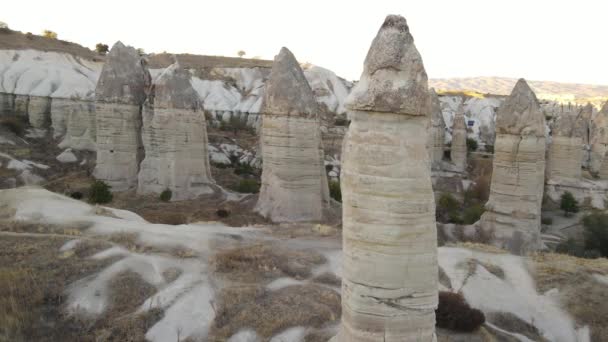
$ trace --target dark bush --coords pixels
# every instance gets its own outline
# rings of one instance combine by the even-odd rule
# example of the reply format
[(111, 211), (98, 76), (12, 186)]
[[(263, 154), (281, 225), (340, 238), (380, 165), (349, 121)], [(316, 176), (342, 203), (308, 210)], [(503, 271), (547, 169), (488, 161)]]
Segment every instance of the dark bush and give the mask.
[(489, 153), (492, 153), (493, 155), (494, 151), (494, 145), (485, 145), (485, 151)]
[(542, 217), (541, 220), (541, 224), (546, 225), (552, 225), (553, 221), (554, 220), (550, 217)]
[(234, 168), (234, 173), (238, 175), (252, 175), (254, 174), (254, 170), (252, 166), (246, 163), (242, 163), (237, 161)]
[(216, 211), (216, 215), (221, 218), (225, 218), (229, 216), (230, 214), (230, 212), (228, 210), (224, 209), (219, 209)]
[(472, 206), (465, 209), (463, 213), (463, 223), (469, 225), (474, 223), (478, 221), (483, 213), (485, 212), (484, 206), (480, 204), (476, 204)]
[(109, 50), (109, 48), (107, 44), (98, 43), (97, 45), (96, 43), (96, 47), (95, 49), (97, 53), (101, 55), (105, 55)]
[(110, 190), (110, 186), (104, 182), (100, 180), (96, 180), (91, 186), (89, 192), (89, 198), (90, 202), (95, 203), (101, 204), (111, 202), (113, 198), (112, 192), (111, 194)]
[(0, 119), (0, 126), (4, 127), (13, 133), (18, 136), (22, 136), (25, 132), (28, 125), (26, 117), (9, 116)]
[(256, 181), (252, 179), (241, 179), (236, 190), (239, 192), (244, 193), (255, 193), (259, 192), (260, 186), (260, 184)]
[(70, 193), (70, 197), (74, 199), (78, 199), (79, 200), (83, 198), (83, 196), (82, 192), (77, 191), (73, 191), (75, 192)]
[(608, 214), (600, 213), (595, 213), (585, 217), (583, 220), (585, 243), (585, 249), (588, 255), (592, 256), (598, 254), (604, 257), (608, 257)]
[(339, 181), (330, 181), (329, 184), (329, 190), (331, 198), (339, 202), (343, 201), (342, 200), (341, 190), (340, 183)]
[(467, 138), (466, 140), (467, 150), (470, 152), (476, 151), (478, 147), (478, 143), (475, 139), (471, 138)]
[(566, 191), (561, 196), (560, 205), (560, 209), (564, 210), (564, 215), (567, 217), (571, 215), (573, 213), (575, 213), (579, 211), (579, 207), (578, 202), (570, 192)]
[(336, 118), (334, 122), (334, 125), (337, 126), (347, 126), (349, 122), (346, 118)]
[(159, 197), (161, 201), (168, 202), (171, 200), (172, 196), (172, 191), (169, 189), (165, 189), (160, 195)]
[(462, 332), (472, 332), (481, 326), (485, 321), (485, 315), (478, 309), (471, 308), (462, 295), (458, 293), (448, 292), (441, 291), (443, 292), (439, 292), (439, 300), (438, 307), (435, 312), (436, 316), (436, 327)]
[(441, 222), (458, 223), (462, 223), (459, 211), (460, 207), (460, 203), (454, 198), (454, 196), (448, 193), (442, 193), (439, 198), (436, 205), (436, 216), (437, 220)]

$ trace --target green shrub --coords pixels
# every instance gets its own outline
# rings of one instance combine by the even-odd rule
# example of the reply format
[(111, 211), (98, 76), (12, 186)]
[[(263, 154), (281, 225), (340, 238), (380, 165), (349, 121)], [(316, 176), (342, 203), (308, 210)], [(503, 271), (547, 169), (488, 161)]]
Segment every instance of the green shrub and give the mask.
[(331, 198), (339, 202), (343, 201), (342, 200), (340, 182), (338, 181), (330, 181), (329, 184), (329, 190)]
[(570, 214), (578, 212), (579, 210), (578, 202), (570, 192), (566, 191), (561, 195), (560, 208), (561, 209), (563, 210), (566, 217), (570, 216)]
[(89, 190), (89, 199), (91, 203), (101, 204), (111, 202), (113, 198), (112, 192), (111, 194), (110, 190), (110, 186), (104, 182), (100, 180), (96, 180), (91, 186)]
[(585, 250), (590, 255), (598, 254), (604, 257), (608, 257), (608, 214), (600, 213), (595, 213), (585, 217), (583, 220), (585, 243)]
[(479, 221), (480, 218), (485, 211), (485, 209), (483, 205), (479, 204), (476, 204), (472, 206), (465, 209), (463, 213), (463, 223), (469, 225)]
[(28, 125), (26, 117), (9, 116), (0, 119), (0, 126), (4, 127), (13, 133), (18, 136), (22, 136), (25, 132)]
[(256, 181), (252, 179), (241, 179), (236, 190), (239, 192), (244, 193), (255, 193), (259, 192), (260, 184)]
[(460, 204), (452, 194), (448, 193), (442, 193), (437, 201), (436, 206), (436, 219), (441, 222), (457, 223), (461, 223), (460, 213), (459, 215)]
[(78, 199), (79, 200), (83, 198), (83, 196), (82, 192), (77, 191), (73, 191), (75, 192), (70, 193), (70, 197), (74, 199)]
[(95, 48), (96, 52), (101, 55), (105, 55), (109, 50), (109, 48), (107, 44), (98, 43)]
[(478, 309), (471, 308), (464, 298), (460, 293), (441, 291), (439, 294), (439, 300), (438, 307), (435, 312), (436, 316), (436, 327), (462, 332), (472, 332), (481, 326), (485, 321), (485, 315)]
[(161, 201), (168, 202), (171, 200), (172, 196), (172, 192), (171, 190), (167, 188), (162, 192), (161, 193), (159, 197)]
[(469, 138), (466, 139), (467, 150), (470, 152), (476, 151), (478, 147), (478, 143), (475, 139)]
[(246, 163), (242, 163), (237, 161), (234, 168), (234, 173), (238, 175), (252, 175), (254, 174), (254, 170), (252, 166)]

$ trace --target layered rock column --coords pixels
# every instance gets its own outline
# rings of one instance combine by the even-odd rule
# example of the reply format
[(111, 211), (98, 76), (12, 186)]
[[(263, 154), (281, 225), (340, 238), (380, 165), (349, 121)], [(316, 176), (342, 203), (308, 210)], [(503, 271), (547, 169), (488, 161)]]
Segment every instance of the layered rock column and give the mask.
[(341, 342), (374, 341), (434, 341), (435, 316), (434, 311), (437, 305), (437, 249), (434, 201), (426, 147), (430, 102), (427, 83), (427, 75), (405, 19), (400, 16), (389, 15), (373, 41), (365, 61), (363, 74), (346, 101), (351, 121), (343, 146), (341, 182), (343, 205), (343, 264), (342, 287), (342, 323), (336, 339)]
[(96, 121), (95, 102), (76, 99), (61, 99), (61, 107), (63, 110), (63, 125), (65, 125), (65, 137), (58, 147), (65, 148), (71, 148), (77, 150), (83, 150), (96, 151)]
[(15, 95), (14, 100), (14, 113), (16, 116), (27, 117), (27, 114), (29, 102), (29, 96), (27, 95)]
[(583, 146), (584, 122), (580, 115), (580, 108), (575, 106), (568, 105), (557, 118), (552, 129), (552, 140), (548, 150), (548, 156), (546, 170), (547, 181), (554, 181), (559, 182), (560, 179), (566, 179), (577, 180), (581, 178), (581, 165), (583, 157)]
[(605, 154), (608, 152), (608, 102), (606, 102), (593, 120), (592, 128), (591, 147), (591, 155), (589, 168), (592, 173), (596, 175), (601, 179), (608, 179), (608, 161)]
[(543, 193), (545, 166), (545, 120), (535, 94), (524, 80), (520, 79), (510, 95), (498, 110), (496, 118), (496, 138), (490, 196), (486, 206), (486, 211), (481, 218), (482, 229), (494, 233), (494, 243), (516, 254), (523, 254), (541, 248), (540, 232), (541, 206)]
[(456, 168), (460, 172), (465, 172), (467, 165), (467, 143), (466, 145), (467, 134), (466, 123), (464, 113), (464, 108), (462, 104), (461, 104), (458, 109), (453, 121), (452, 133), (451, 152), (451, 159)]
[(109, 52), (95, 91), (97, 158), (95, 177), (108, 183), (114, 191), (125, 190), (136, 186), (140, 163), (144, 156), (144, 152), (141, 140), (141, 128), (142, 122), (141, 107), (146, 98), (146, 92), (150, 85), (150, 75), (144, 62), (134, 48), (125, 46), (121, 42), (117, 42)]
[(444, 152), (445, 130), (446, 125), (443, 116), (439, 99), (434, 89), (430, 89), (431, 107), (431, 114), (427, 149), (428, 147), (429, 158), (432, 169), (439, 169)]
[(142, 162), (139, 173), (138, 193), (142, 194), (155, 193), (159, 194), (168, 188), (172, 193), (172, 200), (192, 199), (202, 194), (211, 193), (210, 184), (214, 183), (211, 175), (208, 154), (208, 141), (204, 113), (200, 110), (199, 97), (191, 85), (191, 74), (176, 63), (167, 68), (155, 80), (143, 110), (143, 143), (145, 151), (145, 158)]
[(27, 111), (30, 125), (35, 128), (40, 129), (44, 129), (49, 127), (51, 122), (51, 101), (52, 101), (50, 97), (36, 96), (30, 96), (29, 98)]
[(13, 116), (15, 94), (4, 93), (0, 92), (0, 117), (5, 116)]
[(263, 163), (262, 182), (258, 201), (255, 210), (265, 217), (275, 222), (318, 221), (323, 220), (323, 213), (329, 204), (328, 187), (324, 166), (319, 117), (317, 105), (311, 88), (293, 54), (287, 48), (283, 48), (275, 58), (266, 88), (262, 110), (261, 145)]

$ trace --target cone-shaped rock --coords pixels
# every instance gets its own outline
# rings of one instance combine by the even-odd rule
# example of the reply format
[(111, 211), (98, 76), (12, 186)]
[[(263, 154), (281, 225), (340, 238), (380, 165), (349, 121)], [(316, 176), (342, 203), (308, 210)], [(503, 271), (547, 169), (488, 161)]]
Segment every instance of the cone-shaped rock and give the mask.
[(439, 169), (444, 152), (445, 129), (446, 125), (443, 116), (440, 103), (439, 98), (433, 88), (430, 91), (431, 108), (430, 127), (429, 126), (428, 143), (427, 148), (432, 169)]
[(142, 138), (145, 151), (145, 157), (140, 166), (138, 186), (138, 193), (142, 194), (153, 193), (159, 194), (168, 188), (172, 193), (171, 200), (181, 200), (195, 198), (200, 195), (212, 192), (210, 185), (213, 181), (210, 171), (208, 152), (208, 141), (206, 129), (205, 117), (199, 107), (199, 98), (192, 86), (190, 73), (175, 63), (168, 67), (155, 80), (143, 110), (143, 121)]
[(133, 47), (124, 46), (121, 42), (117, 42), (109, 52), (99, 78), (95, 93), (97, 156), (97, 162), (95, 170), (95, 177), (106, 182), (116, 191), (128, 189), (136, 185), (140, 162), (143, 158), (143, 147), (141, 141), (141, 107), (146, 98), (148, 89), (150, 85), (150, 75), (144, 62)]
[[(590, 171), (595, 174), (601, 179), (608, 179), (608, 161), (606, 155), (608, 152), (608, 102), (606, 102), (593, 120), (592, 128), (591, 147), (590, 165), (589, 166)], [(592, 110), (591, 105), (588, 105)]]
[(463, 172), (466, 170), (467, 162), (467, 133), (466, 122), (464, 114), (464, 107), (461, 103), (456, 114), (453, 121), (452, 133), (451, 152), (451, 158), (458, 171)]
[(283, 48), (275, 58), (266, 89), (262, 111), (261, 145), (263, 165), (260, 194), (255, 210), (265, 217), (275, 222), (318, 221), (323, 220), (323, 213), (329, 204), (329, 194), (320, 135), (320, 125), (317, 108), (313, 93), (296, 59), (288, 49)]
[(391, 15), (386, 19), (373, 42), (367, 56), (361, 80), (347, 100), (351, 121), (343, 145), (341, 182), (343, 205), (343, 266), (342, 289), (342, 320), (337, 340), (341, 342), (374, 341), (433, 341), (437, 300), (437, 249), (434, 201), (426, 148), (430, 106), (426, 72), (404, 17)]
[(481, 219), (482, 228), (494, 235), (496, 244), (516, 254), (523, 254), (541, 248), (540, 233), (540, 218), (545, 168), (545, 148), (546, 144), (544, 116), (534, 93), (523, 79), (520, 79), (510, 95), (499, 109), (497, 113), (496, 137), (492, 179), (489, 199), (486, 205), (486, 210)]
[(561, 112), (556, 119), (552, 128), (552, 140), (548, 150), (548, 156), (546, 169), (547, 181), (553, 181), (558, 182), (563, 178), (567, 178), (574, 180), (581, 178), (581, 171), (583, 155), (583, 135), (585, 131), (584, 120), (581, 115), (581, 107), (569, 105), (562, 107)]

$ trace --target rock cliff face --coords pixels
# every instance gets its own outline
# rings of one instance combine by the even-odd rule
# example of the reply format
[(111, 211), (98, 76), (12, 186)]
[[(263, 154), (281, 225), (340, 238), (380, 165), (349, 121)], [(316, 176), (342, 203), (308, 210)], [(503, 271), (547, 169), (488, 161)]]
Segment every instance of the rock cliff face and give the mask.
[(593, 119), (591, 137), (591, 152), (589, 168), (591, 172), (599, 176), (600, 179), (608, 179), (608, 160), (606, 160), (606, 154), (608, 151), (608, 102), (603, 105), (602, 108)]
[(49, 127), (51, 122), (51, 97), (34, 96), (30, 96), (27, 110), (29, 121), (31, 126), (38, 129), (45, 129)]
[(260, 194), (255, 210), (265, 217), (277, 222), (310, 221), (319, 221), (323, 219), (323, 213), (329, 203), (326, 174), (324, 168), (317, 106), (311, 89), (300, 67), (292, 53), (284, 47), (276, 57), (266, 87), (263, 108), (261, 143), (263, 166)]
[(144, 154), (141, 138), (141, 107), (146, 98), (146, 93), (150, 85), (150, 75), (142, 59), (134, 48), (124, 46), (121, 42), (117, 42), (109, 52), (95, 91), (96, 113), (97, 162), (95, 170), (95, 177), (106, 182), (116, 191), (124, 190), (136, 186), (139, 166)]
[(552, 128), (552, 139), (548, 149), (547, 158), (546, 174), (547, 180), (557, 181), (562, 178), (577, 179), (581, 179), (581, 169), (583, 157), (583, 138), (585, 131), (585, 123), (584, 119), (581, 115), (581, 108), (576, 106), (565, 106), (555, 121)]
[(540, 233), (540, 218), (545, 168), (545, 150), (546, 142), (544, 117), (534, 93), (523, 79), (520, 79), (510, 95), (500, 108), (497, 114), (496, 138), (490, 196), (486, 206), (486, 212), (482, 215), (481, 224), (483, 229), (493, 232), (496, 244), (516, 254), (523, 254), (541, 248)]
[(198, 96), (190, 84), (191, 74), (176, 63), (168, 68), (159, 76), (155, 80), (148, 99), (143, 110), (143, 128), (142, 133), (145, 156), (139, 171), (138, 193), (142, 194), (153, 193), (160, 193), (166, 189), (172, 190), (172, 200), (192, 199), (202, 194), (213, 192), (209, 185), (214, 183), (210, 171), (208, 152), (208, 142), (205, 121), (205, 117), (200, 109)]
[(343, 205), (343, 247), (342, 320), (337, 340), (342, 342), (371, 341), (433, 341), (437, 300), (437, 256), (435, 210), (426, 145), (430, 103), (425, 69), (404, 17), (390, 15), (386, 19), (373, 42), (366, 58), (363, 75), (347, 100), (351, 121), (344, 143), (341, 181)]
[(464, 109), (461, 104), (454, 119), (452, 131), (451, 154), (451, 159), (455, 166), (457, 171), (462, 172), (466, 171), (467, 163), (467, 145), (466, 141), (467, 137), (467, 133), (466, 122), (464, 114)]
[(431, 114), (427, 148), (432, 169), (438, 169), (444, 154), (445, 134), (445, 124), (439, 99), (435, 91), (432, 88), (430, 92), (431, 102)]
[(58, 146), (62, 148), (71, 148), (77, 150), (83, 150), (96, 151), (96, 120), (95, 103), (91, 101), (87, 101), (75, 99), (53, 99), (53, 102), (60, 102), (61, 114), (52, 116), (61, 120), (60, 116), (63, 116), (63, 123), (65, 126), (65, 133), (64, 138)]

